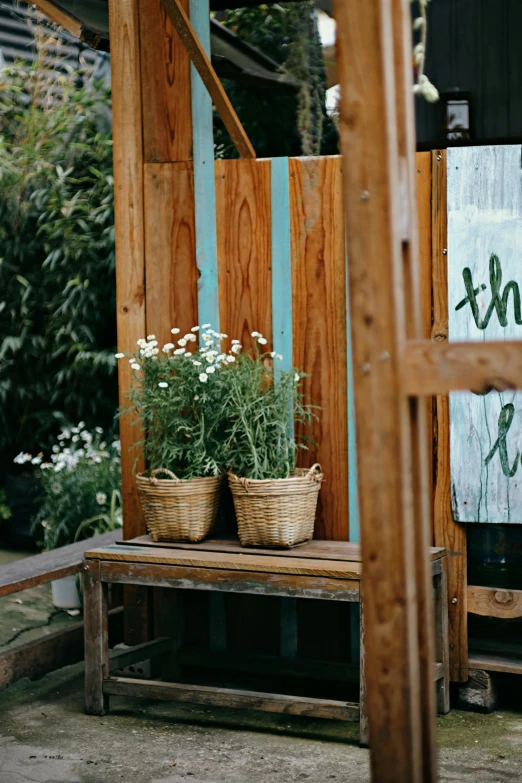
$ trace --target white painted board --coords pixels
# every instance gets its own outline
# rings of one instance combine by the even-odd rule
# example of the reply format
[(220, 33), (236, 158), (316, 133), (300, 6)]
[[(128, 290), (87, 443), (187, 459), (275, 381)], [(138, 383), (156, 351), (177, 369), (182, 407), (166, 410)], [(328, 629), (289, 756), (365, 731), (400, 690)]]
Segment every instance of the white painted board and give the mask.
[[(522, 147), (518, 145), (454, 148), (447, 152), (448, 273), (449, 341), (522, 340), (522, 293)], [(462, 522), (522, 523), (522, 392), (491, 392), (485, 395), (475, 395), (470, 392), (455, 392), (450, 395), (450, 443), (452, 507), (454, 518)]]

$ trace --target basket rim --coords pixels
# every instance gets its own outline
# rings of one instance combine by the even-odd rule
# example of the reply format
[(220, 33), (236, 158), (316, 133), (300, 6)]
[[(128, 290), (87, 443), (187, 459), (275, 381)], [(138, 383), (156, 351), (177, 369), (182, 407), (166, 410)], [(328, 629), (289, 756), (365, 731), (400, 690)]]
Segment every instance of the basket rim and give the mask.
[(225, 474), (223, 473), (216, 476), (195, 476), (189, 479), (176, 479), (155, 477), (154, 479), (150, 476), (146, 476), (144, 471), (136, 474), (135, 478), (154, 484), (167, 484), (174, 485), (182, 483), (187, 484), (197, 481), (220, 481)]
[(302, 482), (306, 480), (315, 484), (320, 483), (324, 480), (324, 475), (322, 471), (311, 473), (309, 468), (297, 468), (296, 471), (300, 471), (300, 475), (296, 473), (293, 475), (285, 478), (257, 479), (241, 477), (229, 470), (226, 475), (244, 486), (247, 483), (259, 487), (270, 485), (276, 483), (280, 485), (284, 482), (287, 483)]

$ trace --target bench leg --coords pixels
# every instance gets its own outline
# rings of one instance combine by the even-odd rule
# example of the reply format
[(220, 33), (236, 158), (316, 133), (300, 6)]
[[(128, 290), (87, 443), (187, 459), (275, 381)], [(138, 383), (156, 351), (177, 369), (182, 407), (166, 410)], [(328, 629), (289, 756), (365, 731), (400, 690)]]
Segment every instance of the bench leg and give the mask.
[(369, 734), (367, 708), (365, 667), (364, 622), (363, 601), (362, 590), (362, 583), (360, 589), (360, 602), (359, 606), (360, 610), (360, 745), (363, 747), (369, 747)]
[(436, 660), (443, 663), (443, 677), (437, 680), (437, 710), (439, 714), (447, 714), (450, 710), (450, 689), (448, 611), (448, 594), (447, 561), (446, 556), (442, 560), (441, 574), (434, 576), (434, 595), (436, 627)]
[(85, 651), (85, 713), (93, 715), (104, 715), (109, 709), (109, 698), (103, 694), (103, 679), (109, 675), (108, 654), (108, 585), (102, 582), (100, 576), (100, 562), (96, 560), (87, 561), (87, 569), (84, 573), (84, 629)]

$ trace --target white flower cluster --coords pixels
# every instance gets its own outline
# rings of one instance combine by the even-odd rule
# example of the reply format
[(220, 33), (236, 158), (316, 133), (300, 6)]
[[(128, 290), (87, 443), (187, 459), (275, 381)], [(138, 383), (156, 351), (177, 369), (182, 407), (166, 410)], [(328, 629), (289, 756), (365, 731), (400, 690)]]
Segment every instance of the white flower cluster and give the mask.
[[(103, 433), (102, 428), (96, 426), (94, 435), (85, 428), (84, 422), (80, 422), (77, 426), (70, 429), (64, 429), (58, 436), (59, 443), (53, 446), (50, 461), (43, 462), (43, 452), (34, 457), (30, 454), (22, 452), (14, 458), (14, 462), (18, 464), (30, 463), (44, 470), (53, 470), (57, 472), (65, 470), (72, 473), (81, 459), (97, 464), (106, 459), (112, 459), (118, 462), (121, 448), (119, 440), (113, 442), (108, 449), (106, 442), (100, 442), (100, 438)], [(67, 441), (71, 442), (66, 445)]]

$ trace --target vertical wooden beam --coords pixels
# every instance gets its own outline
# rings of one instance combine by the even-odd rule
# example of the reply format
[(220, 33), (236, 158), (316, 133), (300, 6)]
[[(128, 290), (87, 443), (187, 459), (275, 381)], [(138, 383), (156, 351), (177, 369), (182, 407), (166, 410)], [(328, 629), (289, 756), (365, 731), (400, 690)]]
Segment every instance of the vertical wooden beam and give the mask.
[(434, 742), (433, 634), (428, 554), (429, 499), (426, 466), (426, 433), (422, 405), (406, 398), (400, 374), (400, 355), (407, 339), (421, 334), (420, 297), (414, 187), (414, 154), (409, 5), (405, 0), (338, 0), (336, 6), (341, 103), (340, 114), (350, 285), (361, 534), (364, 577), (365, 659), (372, 779), (380, 783), (433, 781), (437, 779)]
[[(145, 335), (145, 285), (142, 115), (138, 0), (110, 0), (109, 13), (111, 44), (111, 71), (112, 75), (115, 203), (116, 271), (118, 350), (125, 352), (134, 352), (137, 339)], [(123, 520), (124, 538), (132, 538), (145, 532), (143, 517), (133, 474), (135, 460), (138, 471), (144, 468), (143, 458), (133, 446), (141, 437), (139, 426), (133, 426), (133, 416), (127, 415), (120, 418)], [(127, 404), (127, 394), (131, 380), (129, 365), (125, 360), (119, 364), (120, 405)]]
[[(466, 537), (465, 526), (455, 522), (452, 515), (450, 490), (449, 397), (445, 395), (436, 398), (437, 430), (436, 469), (434, 504), (434, 536), (436, 545), (445, 547), (448, 552), (448, 594), (450, 661), (450, 677), (452, 681), (465, 682), (468, 677), (467, 589), (466, 591), (467, 575)], [(446, 152), (442, 150), (432, 152), (432, 228), (433, 318), (432, 339), (436, 342), (447, 341), (448, 335), (447, 239), (446, 168)]]

